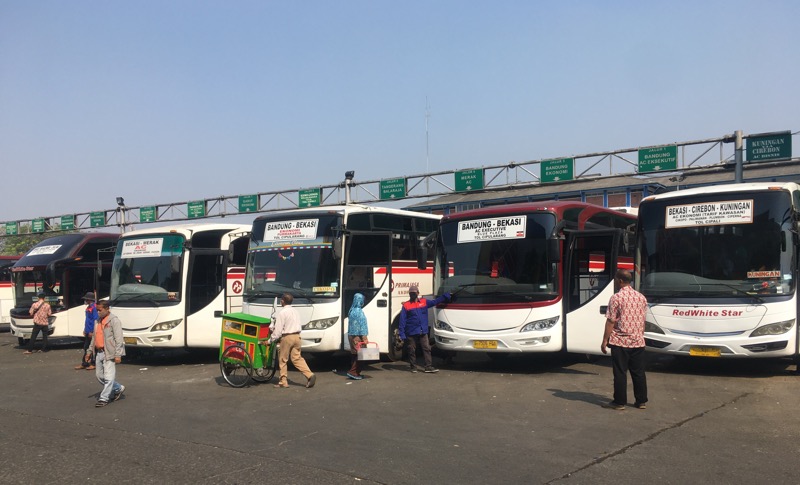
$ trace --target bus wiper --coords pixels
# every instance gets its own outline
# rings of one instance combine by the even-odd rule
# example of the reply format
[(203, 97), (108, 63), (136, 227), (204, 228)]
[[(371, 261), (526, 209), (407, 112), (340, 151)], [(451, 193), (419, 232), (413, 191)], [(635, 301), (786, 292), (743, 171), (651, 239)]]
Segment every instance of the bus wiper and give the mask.
[[(138, 300), (143, 297), (152, 295), (155, 293), (141, 293), (133, 295), (129, 298), (121, 299), (119, 296), (109, 301), (109, 304), (112, 305), (117, 302), (126, 302), (136, 300)], [(154, 307), (160, 307), (159, 303), (152, 299), (146, 299), (142, 301), (148, 302)]]
[(252, 302), (254, 299), (266, 297), (274, 297), (282, 295), (277, 291), (256, 291), (254, 292), (247, 292), (244, 296), (247, 302)]
[[(286, 285), (285, 284), (272, 281), (270, 284), (281, 288), (285, 288), (288, 292), (294, 296), (295, 291), (299, 296), (307, 299), (311, 304), (316, 303), (312, 298), (307, 291), (301, 288), (297, 288)], [(270, 293), (274, 296), (281, 296), (283, 295), (279, 292), (272, 291), (274, 292), (265, 292)]]
[(703, 285), (714, 286), (723, 286), (728, 288), (734, 291), (737, 295), (753, 298), (756, 302), (761, 303), (765, 302), (762, 298), (756, 294), (752, 294), (745, 291), (732, 285), (725, 283), (694, 283), (701, 288)]
[(463, 290), (470, 287), (481, 286), (495, 286), (499, 284), (494, 282), (493, 282), (490, 282), (486, 283), (473, 283), (461, 285), (458, 285), (457, 289), (451, 292), (451, 295), (455, 295), (459, 293)]

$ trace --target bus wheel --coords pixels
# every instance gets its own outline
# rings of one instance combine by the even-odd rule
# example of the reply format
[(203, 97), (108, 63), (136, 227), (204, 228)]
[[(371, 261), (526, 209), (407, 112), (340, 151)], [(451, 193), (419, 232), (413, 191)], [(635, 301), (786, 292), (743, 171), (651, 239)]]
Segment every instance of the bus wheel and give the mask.
[(396, 344), (399, 338), (399, 321), (395, 321), (390, 327), (388, 348), (386, 354), (385, 354), (388, 360), (394, 362), (403, 360), (404, 349), (404, 345), (398, 348)]

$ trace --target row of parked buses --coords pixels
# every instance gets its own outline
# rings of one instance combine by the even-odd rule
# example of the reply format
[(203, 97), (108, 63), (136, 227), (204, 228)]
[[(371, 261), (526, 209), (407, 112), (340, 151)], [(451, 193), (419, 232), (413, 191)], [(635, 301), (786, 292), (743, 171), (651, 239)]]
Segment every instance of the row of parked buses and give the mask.
[(402, 357), (395, 346), (400, 308), (413, 284), (425, 295), (453, 294), (453, 301), (432, 310), (432, 335), (438, 348), (453, 352), (481, 351), (493, 355), (522, 352), (569, 352), (599, 354), (606, 305), (614, 290), (614, 273), (619, 267), (635, 271), (634, 284), (650, 301), (645, 334), (648, 349), (678, 355), (725, 357), (781, 357), (798, 355), (797, 294), (800, 185), (762, 183), (716, 186), (652, 196), (640, 202), (638, 223), (634, 214), (579, 202), (555, 201), (499, 206), (440, 216), (401, 210), (354, 205), (284, 211), (258, 217), (252, 225), (208, 224), (155, 228), (118, 235), (95, 233), (61, 235), (47, 240), (30, 250), (10, 268), (16, 303), (10, 312), (12, 333), (22, 341), (30, 335), (32, 322), (27, 311), (40, 290), (54, 307), (50, 328), (52, 336), (80, 336), (83, 325), (82, 295), (89, 290), (108, 297), (123, 323), (126, 344), (130, 349), (218, 347), (221, 313), (236, 311), (267, 317), (274, 316), (280, 294), (291, 293), (304, 324), (301, 336), (305, 352), (345, 351), (348, 310), (356, 292), (364, 294), (370, 337), (390, 360)]

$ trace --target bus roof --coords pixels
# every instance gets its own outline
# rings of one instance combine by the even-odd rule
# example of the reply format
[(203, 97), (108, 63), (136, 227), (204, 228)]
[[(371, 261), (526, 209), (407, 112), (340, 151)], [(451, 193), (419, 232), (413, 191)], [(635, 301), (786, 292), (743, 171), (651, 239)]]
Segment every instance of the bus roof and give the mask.
[(45, 266), (50, 262), (77, 256), (81, 249), (88, 244), (111, 247), (119, 240), (119, 234), (113, 233), (86, 232), (88, 233), (70, 233), (52, 237), (41, 241), (32, 248), (21, 258), (15, 263), (14, 268), (37, 267)]
[(342, 215), (356, 213), (381, 213), (401, 215), (411, 215), (418, 217), (433, 219), (439, 219), (443, 216), (437, 214), (433, 214), (408, 210), (358, 204), (351, 204), (349, 205), (340, 205), (320, 207), (291, 209), (282, 211), (272, 212), (268, 214), (260, 216), (255, 220), (272, 219), (278, 217), (282, 218), (288, 215), (294, 214), (315, 213), (326, 213), (330, 214), (334, 213)]
[(650, 196), (642, 200), (642, 203), (652, 200), (675, 199), (700, 195), (727, 193), (745, 192), (775, 190), (787, 190), (789, 191), (800, 190), (800, 185), (789, 182), (784, 183), (772, 182), (750, 182), (752, 183), (729, 184), (722, 184), (676, 191)]
[[(616, 210), (612, 208), (607, 208), (593, 204), (577, 201), (542, 201), (538, 202), (531, 202), (493, 206), (465, 211), (445, 216), (441, 222), (444, 222), (488, 216), (498, 216), (518, 213), (543, 211), (544, 212), (552, 212), (561, 217), (566, 210), (573, 209)], [(634, 219), (636, 215), (617, 211)]]
[(121, 238), (125, 238), (138, 237), (142, 235), (178, 233), (188, 238), (192, 235), (199, 232), (224, 230), (229, 232), (240, 231), (250, 231), (251, 224), (212, 223), (195, 223), (193, 224), (188, 224), (168, 225), (130, 231), (122, 235)]

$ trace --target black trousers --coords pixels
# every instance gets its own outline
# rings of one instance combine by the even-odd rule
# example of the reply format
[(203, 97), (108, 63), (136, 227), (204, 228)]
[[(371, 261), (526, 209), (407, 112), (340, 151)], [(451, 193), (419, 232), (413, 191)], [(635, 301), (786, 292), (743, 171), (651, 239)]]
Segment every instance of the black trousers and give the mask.
[(48, 335), (49, 328), (48, 325), (40, 325), (34, 324), (28, 345), (27, 350), (32, 352), (34, 348), (34, 344), (37, 337), (40, 331), (42, 335), (42, 339), (43, 343), (42, 348), (43, 351), (47, 349)]
[(634, 393), (636, 403), (645, 403), (648, 401), (647, 392), (647, 387), (645, 371), (645, 347), (635, 348), (628, 348), (609, 345), (611, 352), (614, 381), (614, 403), (623, 405), (627, 404), (627, 373), (630, 372)]
[(423, 353), (423, 357), (426, 367), (432, 366), (432, 362), (431, 349), (428, 336), (426, 333), (421, 335), (407, 335), (407, 340), (406, 338), (409, 362), (412, 367), (416, 367), (416, 350), (418, 344), (421, 348)]

